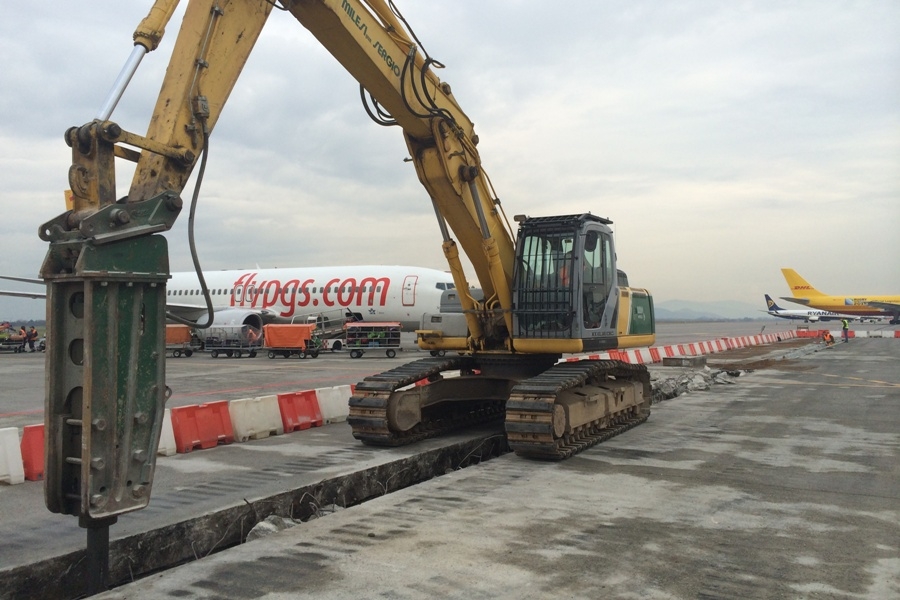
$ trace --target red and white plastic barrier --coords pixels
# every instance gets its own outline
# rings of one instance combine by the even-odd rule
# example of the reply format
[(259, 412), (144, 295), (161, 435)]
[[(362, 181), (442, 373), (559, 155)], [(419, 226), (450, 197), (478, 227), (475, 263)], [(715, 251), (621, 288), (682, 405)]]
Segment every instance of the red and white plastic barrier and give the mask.
[(234, 432), (234, 439), (239, 442), (245, 442), (251, 439), (263, 439), (272, 435), (280, 435), (285, 433), (278, 402), (276, 394), (262, 397), (233, 400), (227, 404)]
[(284, 433), (307, 429), (311, 427), (319, 427), (324, 425), (324, 419), (320, 409), (316, 390), (306, 390), (277, 395), (278, 404)]
[(17, 427), (0, 428), (0, 480), (12, 485), (25, 482), (25, 476), (19, 441), (19, 433)]
[(177, 447), (175, 439), (171, 416), (171, 409), (166, 408), (164, 412), (164, 418), (157, 454), (164, 456), (171, 456), (177, 453)]
[(196, 405), (191, 405), (171, 408), (171, 415), (176, 444), (176, 448), (179, 453), (185, 453), (197, 449), (208, 449), (221, 444), (228, 444), (234, 441), (234, 434), (228, 407), (229, 401), (219, 401)]
[[(593, 354), (570, 357), (564, 360), (571, 362), (581, 360), (585, 358), (607, 360), (618, 360), (634, 364), (644, 364), (661, 363), (664, 358), (693, 357), (764, 344), (775, 343), (780, 340), (798, 337), (793, 330), (774, 334), (763, 334), (730, 338), (721, 338), (713, 340), (656, 347), (622, 350), (611, 350)], [(810, 332), (816, 334), (805, 337), (815, 337), (820, 336), (820, 332)]]
[[(165, 456), (213, 447), (235, 441), (239, 442), (303, 430), (346, 420), (349, 412), (348, 401), (353, 392), (353, 385), (344, 385), (269, 396), (178, 407), (165, 410), (158, 454)], [(574, 362), (583, 358), (607, 360), (613, 359), (635, 364), (661, 363), (664, 358), (690, 357), (776, 342), (792, 338), (820, 338), (824, 332), (799, 330), (719, 339), (683, 344), (624, 350), (612, 350), (564, 359)], [(25, 426), (21, 443), (17, 427), (0, 429), (0, 480), (13, 484), (21, 483), (27, 479), (40, 479), (43, 475), (43, 425)], [(900, 338), (900, 331), (851, 331), (850, 337)], [(831, 331), (836, 339), (840, 339), (841, 330)]]

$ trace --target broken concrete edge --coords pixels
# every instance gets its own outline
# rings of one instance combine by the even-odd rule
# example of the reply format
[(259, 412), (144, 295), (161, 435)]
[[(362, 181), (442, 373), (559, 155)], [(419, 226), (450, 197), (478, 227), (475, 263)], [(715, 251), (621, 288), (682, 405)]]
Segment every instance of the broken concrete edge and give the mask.
[[(693, 391), (704, 391), (717, 384), (734, 384), (737, 378), (756, 369), (741, 368), (740, 364), (748, 362), (746, 358), (737, 360), (731, 365), (726, 364), (720, 367), (703, 366), (683, 372), (673, 377), (659, 376), (665, 372), (665, 368), (651, 371), (652, 387), (651, 404), (656, 404)], [(752, 362), (760, 363), (766, 360), (789, 360), (799, 358), (817, 352), (822, 349), (821, 344), (810, 342), (800, 346), (793, 346), (788, 349), (783, 347), (775, 347), (768, 352), (757, 355)], [(689, 369), (688, 365), (684, 366)]]
[[(110, 541), (109, 589), (243, 543), (250, 529), (273, 514), (304, 521), (328, 512), (330, 506), (348, 508), (366, 501), (493, 458), (509, 452), (504, 433), (497, 432), (456, 443), (272, 495), (229, 506), (217, 511), (159, 528)], [(87, 589), (87, 559), (85, 550), (80, 550), (0, 572), (0, 598), (12, 600), (40, 597), (44, 600), (66, 600), (83, 597)]]

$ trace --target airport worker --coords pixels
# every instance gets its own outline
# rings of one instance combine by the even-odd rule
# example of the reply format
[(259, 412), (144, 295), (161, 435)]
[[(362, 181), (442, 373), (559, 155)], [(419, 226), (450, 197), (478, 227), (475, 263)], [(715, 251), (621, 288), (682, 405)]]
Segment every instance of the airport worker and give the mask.
[(849, 342), (849, 321), (846, 319), (842, 319), (841, 324), (842, 322), (842, 339), (843, 343)]
[(826, 330), (824, 333), (823, 338), (824, 343), (829, 347), (834, 345), (834, 339), (830, 332)]
[(34, 326), (31, 326), (30, 330), (28, 331), (28, 335), (27, 339), (29, 347), (29, 352), (35, 352), (35, 343), (37, 339), (38, 334)]
[(19, 336), (21, 336), (21, 346), (18, 352), (25, 352), (26, 346), (28, 340), (28, 336), (26, 328), (22, 325), (19, 330)]
[(569, 263), (571, 262), (572, 252), (566, 252), (563, 259), (559, 264), (557, 274), (559, 286), (568, 287), (571, 280), (571, 274), (569, 268)]

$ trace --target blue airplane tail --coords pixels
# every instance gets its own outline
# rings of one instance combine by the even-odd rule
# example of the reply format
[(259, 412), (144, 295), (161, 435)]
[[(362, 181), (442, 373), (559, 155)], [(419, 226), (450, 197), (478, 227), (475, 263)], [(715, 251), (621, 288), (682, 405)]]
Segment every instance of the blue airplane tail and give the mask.
[(777, 305), (773, 299), (767, 294), (765, 294), (765, 299), (767, 307), (767, 310), (771, 311), (776, 310), (785, 310)]

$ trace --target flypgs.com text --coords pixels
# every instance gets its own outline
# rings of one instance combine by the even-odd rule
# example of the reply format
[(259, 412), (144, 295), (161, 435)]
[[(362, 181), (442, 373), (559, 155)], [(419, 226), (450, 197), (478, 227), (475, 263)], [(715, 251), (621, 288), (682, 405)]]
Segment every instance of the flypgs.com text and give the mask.
[(337, 278), (330, 279), (323, 284), (318, 284), (314, 279), (281, 281), (276, 279), (256, 281), (256, 273), (244, 273), (234, 282), (231, 292), (230, 306), (234, 307), (267, 308), (283, 308), (278, 314), (283, 317), (293, 316), (297, 307), (333, 307), (386, 306), (391, 281), (388, 277), (370, 277), (341, 279)]

